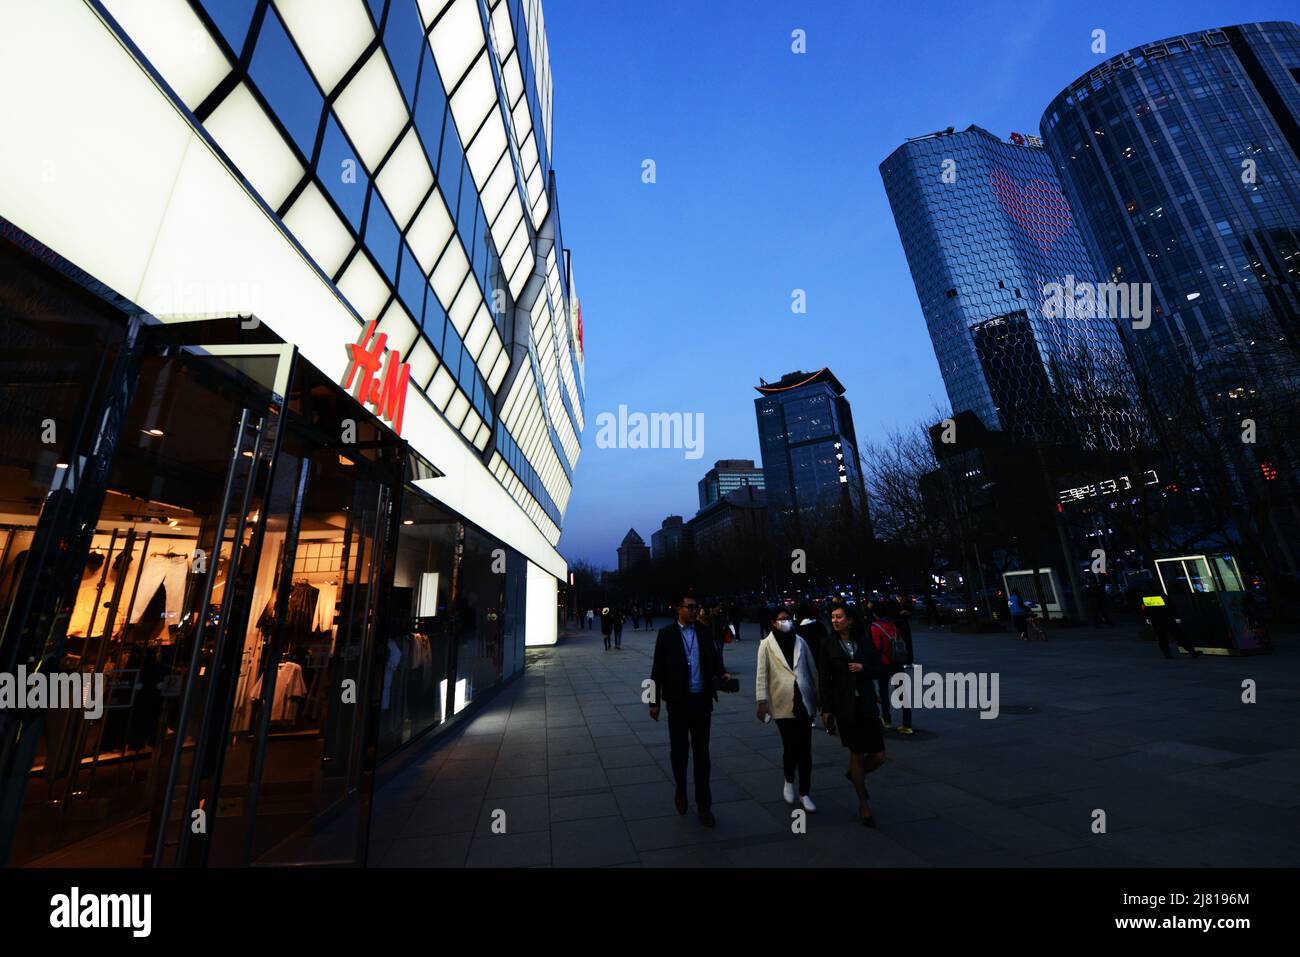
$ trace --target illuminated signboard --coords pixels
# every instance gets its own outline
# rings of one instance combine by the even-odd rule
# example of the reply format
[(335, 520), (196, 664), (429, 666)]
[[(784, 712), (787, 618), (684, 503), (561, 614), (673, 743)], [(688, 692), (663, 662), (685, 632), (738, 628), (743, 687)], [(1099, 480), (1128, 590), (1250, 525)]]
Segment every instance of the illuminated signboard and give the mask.
[[(1116, 478), (1093, 484), (1062, 490), (1059, 494), (1059, 499), (1061, 503), (1084, 500), (1091, 497), (1106, 496), (1133, 489), (1133, 483), (1129, 476), (1124, 475)], [(1142, 485), (1154, 485), (1160, 483), (1157, 474), (1154, 470), (1148, 470), (1142, 474)]]
[(397, 434), (401, 435), (405, 400), (410, 374), (410, 365), (402, 361), (400, 350), (388, 350), (386, 364), (384, 358), (387, 333), (375, 333), (376, 322), (372, 320), (367, 326), (359, 342), (346, 345), (351, 358), (343, 388), (353, 389), (353, 380), (357, 378), (354, 397), (364, 405), (370, 405), (375, 414), (390, 423)]

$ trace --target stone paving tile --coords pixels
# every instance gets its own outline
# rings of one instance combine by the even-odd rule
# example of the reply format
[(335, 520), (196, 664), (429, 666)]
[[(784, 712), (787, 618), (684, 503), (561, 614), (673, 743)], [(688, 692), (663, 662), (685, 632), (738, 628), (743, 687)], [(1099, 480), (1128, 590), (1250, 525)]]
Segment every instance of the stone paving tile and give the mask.
[(619, 811), (625, 820), (629, 821), (677, 814), (673, 800), (672, 787), (648, 787), (641, 784), (612, 787), (612, 793)]
[[(1294, 866), (1300, 855), (1294, 812), (1300, 804), (1300, 752), (1295, 731), (1300, 712), (1300, 656), (1286, 643), (1270, 658), (1164, 662), (1149, 644), (1079, 628), (1029, 648), (1005, 636), (959, 636), (917, 628), (918, 656), (927, 670), (1000, 672), (1002, 704), (1034, 704), (1039, 712), (981, 721), (976, 711), (916, 710), (917, 736), (886, 732), (887, 765), (868, 779), (879, 830), (864, 829), (856, 821), (856, 797), (841, 775), (847, 759), (838, 739), (815, 729), (813, 793), (819, 808), (801, 835), (791, 833), (791, 808), (781, 799), (780, 737), (753, 716), (753, 641), (728, 648), (728, 667), (741, 678), (741, 694), (722, 697), (715, 707), (711, 740), (716, 829), (703, 829), (692, 810), (680, 817), (673, 808), (666, 722), (652, 723), (639, 699), (655, 632), (627, 630), (622, 653), (603, 652), (598, 633), (567, 634), (557, 647), (530, 653), (528, 672), (428, 754), (420, 757), (376, 794), (370, 861), (377, 866), (468, 866), (1016, 867)], [(1270, 693), (1246, 710), (1238, 697), (1242, 677), (1255, 677)], [(491, 811), (506, 810), (508, 834), (491, 834)], [(1107, 812), (1107, 834), (1092, 834), (1092, 811)]]
[(531, 867), (552, 864), (550, 833), (545, 830), (530, 833), (495, 835), (487, 837), (474, 837), (469, 848), (466, 865), (472, 867)]
[(656, 763), (649, 765), (640, 765), (621, 768), (611, 768), (606, 770), (606, 776), (611, 786), (627, 785), (631, 784), (648, 785), (667, 784), (671, 779)]
[(613, 792), (608, 791), (588, 794), (564, 796), (552, 798), (550, 803), (551, 821), (591, 819), (608, 816), (618, 816), (620, 812), (619, 804)]
[(659, 850), (638, 852), (640, 863), (647, 867), (674, 868), (693, 868), (704, 867), (729, 868), (737, 866), (738, 862), (731, 857), (731, 852), (718, 845), (695, 845), (697, 846), (676, 847)]
[(561, 770), (552, 770), (549, 775), (550, 793), (554, 795), (574, 792), (608, 788), (609, 782), (602, 767), (581, 767)]
[(548, 778), (546, 774), (531, 776), (516, 776), (492, 777), (484, 796), (486, 800), (498, 797), (512, 797), (547, 793), (548, 787)]
[(628, 833), (628, 826), (621, 817), (606, 817), (556, 822), (551, 826), (553, 864), (558, 867), (596, 867), (639, 862), (639, 856)]
[(467, 831), (459, 833), (409, 838), (395, 842), (379, 860), (371, 862), (380, 867), (454, 867), (459, 868), (464, 866), (473, 835)]
[(486, 799), (481, 803), (475, 837), (491, 837), (499, 832), (493, 830), (494, 821), (502, 834), (514, 834), (548, 829), (550, 822), (549, 796), (545, 794), (534, 794)]
[(583, 769), (590, 770), (600, 770), (603, 766), (599, 755), (594, 750), (585, 752), (575, 752), (567, 754), (554, 755), (549, 758), (549, 770), (558, 772)]

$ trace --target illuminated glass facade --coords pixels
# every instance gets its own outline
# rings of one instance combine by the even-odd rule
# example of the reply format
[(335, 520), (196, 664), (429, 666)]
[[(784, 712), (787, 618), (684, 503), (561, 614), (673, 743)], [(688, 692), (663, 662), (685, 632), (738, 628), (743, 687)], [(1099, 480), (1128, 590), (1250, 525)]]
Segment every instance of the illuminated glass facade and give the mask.
[[(0, 380), (5, 525), (0, 530), (0, 674), (37, 662), (42, 670), (105, 679), (109, 703), (102, 715), (78, 701), (1, 714), (0, 807), (0, 864), (145, 865), (364, 863), (370, 853), (371, 794), (432, 731), (454, 725), (524, 668), (524, 645), (555, 643), (557, 583), (568, 574), (557, 544), (583, 428), (581, 320), (551, 167), (551, 81), (540, 0), (51, 0), (0, 6), (0, 82), (15, 90), (39, 72), (50, 81), (0, 101), (0, 125), (10, 133), (0, 166), (0, 327), (11, 344)], [(366, 368), (409, 366), (399, 414), (383, 408)], [(181, 825), (221, 803), (203, 832)]]
[(744, 486), (753, 486), (760, 489), (764, 488), (763, 470), (756, 467), (753, 460), (718, 460), (698, 483), (699, 508), (703, 509), (720, 499), (728, 493)]
[[(412, 383), (486, 460), (489, 468), (554, 545), (569, 495), (583, 420), (577, 345), (571, 330), (568, 278), (550, 162), (550, 77), (538, 0), (344, 0), (331, 6), (327, 20), (310, 0), (207, 0), (149, 5), (111, 0), (104, 6), (225, 154), (341, 293), (363, 323), (373, 321), (412, 365)], [(183, 29), (189, 49), (174, 38)]]
[(761, 396), (755, 402), (764, 481), (770, 522), (778, 539), (784, 539), (810, 524), (816, 524), (851, 508), (856, 515), (865, 515), (866, 496), (850, 405), (844, 397), (844, 388), (827, 368), (815, 373), (794, 372), (778, 381), (756, 387)]
[(1153, 285), (1156, 312), (1151, 328), (1129, 333), (1137, 352), (1154, 378), (1169, 369), (1189, 372), (1211, 402), (1232, 396), (1230, 405), (1218, 402), (1226, 418), (1268, 414), (1268, 385), (1295, 381), (1294, 359), (1283, 363), (1254, 341), (1284, 338), (1294, 343), (1300, 314), (1300, 25), (1274, 21), (1215, 29), (1158, 41), (1117, 55), (1073, 83), (1045, 109), (1041, 131), (1071, 205), (1080, 213), (1097, 260), (1109, 276)]
[[(907, 141), (879, 166), (954, 413), (972, 410), (987, 427), (1065, 444), (1088, 432), (1076, 419), (1077, 396), (1105, 391), (1122, 398), (1130, 393), (1128, 367), (1119, 335), (1111, 318), (1070, 315), (1054, 318), (1044, 314), (1045, 287), (1096, 282), (1096, 272), (1070, 208), (1058, 186), (1049, 156), (1035, 144), (1004, 142), (976, 125), (960, 132), (947, 131)], [(1115, 445), (1131, 415), (1127, 401), (1110, 401), (1098, 440)]]

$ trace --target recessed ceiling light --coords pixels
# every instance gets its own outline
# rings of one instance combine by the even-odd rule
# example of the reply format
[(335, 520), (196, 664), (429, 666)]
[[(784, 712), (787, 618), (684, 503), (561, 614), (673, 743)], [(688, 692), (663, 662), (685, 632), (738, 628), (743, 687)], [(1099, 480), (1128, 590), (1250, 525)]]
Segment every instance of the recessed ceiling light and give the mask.
[(68, 463), (64, 463), (60, 462), (61, 463), (56, 463), (56, 468), (61, 469), (65, 469), (69, 468)]
[(151, 428), (142, 430), (143, 433), (154, 437), (161, 437), (165, 434), (163, 430), (156, 428)]
[(403, 525), (409, 526), (414, 524), (414, 519), (403, 519)]

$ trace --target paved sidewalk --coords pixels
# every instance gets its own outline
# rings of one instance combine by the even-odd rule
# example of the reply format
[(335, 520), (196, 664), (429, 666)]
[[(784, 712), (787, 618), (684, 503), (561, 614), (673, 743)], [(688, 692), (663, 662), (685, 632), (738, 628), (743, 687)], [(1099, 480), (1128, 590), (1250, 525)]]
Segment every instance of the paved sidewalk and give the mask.
[[(754, 640), (727, 647), (727, 663), (740, 677), (741, 695), (724, 696), (714, 714), (712, 740), (715, 830), (701, 828), (693, 812), (679, 817), (674, 811), (666, 719), (653, 723), (641, 701), (641, 682), (648, 676), (654, 633), (625, 630), (622, 651), (604, 651), (599, 632), (569, 633), (553, 648), (529, 650), (527, 671), (460, 731), (377, 793), (371, 863), (380, 866), (1203, 866), (1297, 866), (1300, 852), (1300, 644), (1285, 640), (1272, 656), (1163, 660), (1155, 646), (1108, 632), (1073, 631), (1042, 644), (1020, 643), (1009, 635), (956, 635), (917, 628), (915, 653), (925, 671), (998, 671), (1002, 715), (982, 721), (976, 711), (917, 711), (910, 739), (887, 731), (888, 762), (869, 781), (878, 831), (860, 827), (840, 741), (815, 728), (812, 795), (819, 806), (802, 835), (791, 833), (791, 809), (783, 799), (778, 730), (754, 719)], [(1257, 681), (1258, 704), (1242, 704), (1242, 681)], [(1105, 811), (1107, 834), (1091, 831), (1096, 809)], [(506, 834), (492, 833), (497, 811), (505, 812)]]

